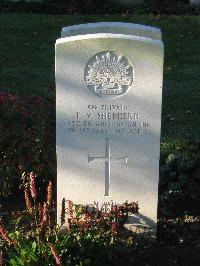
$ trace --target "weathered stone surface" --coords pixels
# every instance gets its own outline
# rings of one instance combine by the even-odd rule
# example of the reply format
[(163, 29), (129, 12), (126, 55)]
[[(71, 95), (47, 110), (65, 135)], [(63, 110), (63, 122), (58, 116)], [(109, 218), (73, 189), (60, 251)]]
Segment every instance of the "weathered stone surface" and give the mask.
[(132, 35), (150, 38), (157, 40), (161, 40), (162, 38), (162, 34), (160, 30), (160, 29), (148, 26), (137, 24), (130, 23), (116, 22), (99, 22), (97, 23), (92, 23), (82, 24), (65, 27), (62, 29), (61, 36), (62, 38), (71, 36), (98, 33), (104, 33), (123, 34)]
[(61, 211), (61, 203), (63, 198), (69, 199), (76, 203), (91, 204), (95, 201), (101, 204), (108, 201), (122, 203), (126, 201), (139, 201), (140, 213), (130, 219), (132, 224), (142, 224), (147, 228), (155, 229), (157, 220), (157, 205), (159, 170), (160, 140), (161, 111), (163, 65), (163, 45), (161, 41), (147, 38), (120, 34), (102, 34), (91, 34), (58, 39), (56, 43), (56, 114), (57, 134), (56, 138), (57, 148), (57, 206), (59, 219)]

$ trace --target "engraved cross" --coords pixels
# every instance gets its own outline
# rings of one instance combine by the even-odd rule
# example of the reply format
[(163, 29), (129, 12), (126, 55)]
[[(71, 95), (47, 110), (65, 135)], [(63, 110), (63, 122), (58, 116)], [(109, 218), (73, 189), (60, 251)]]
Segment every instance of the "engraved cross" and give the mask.
[(111, 162), (125, 162), (126, 166), (128, 160), (127, 156), (123, 157), (117, 158), (111, 156), (111, 150), (110, 152), (111, 143), (110, 145), (111, 140), (110, 138), (106, 138), (105, 156), (99, 157), (93, 157), (88, 155), (88, 163), (93, 162), (91, 161), (98, 162), (105, 162), (105, 195), (103, 196), (109, 196), (110, 191), (110, 176)]

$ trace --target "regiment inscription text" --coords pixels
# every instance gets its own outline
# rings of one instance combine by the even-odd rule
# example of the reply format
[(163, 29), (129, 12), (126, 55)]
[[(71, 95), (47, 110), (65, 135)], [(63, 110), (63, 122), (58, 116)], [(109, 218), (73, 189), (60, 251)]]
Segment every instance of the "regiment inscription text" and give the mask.
[(66, 121), (66, 132), (69, 134), (74, 134), (78, 133), (85, 134), (100, 134), (105, 136), (114, 134), (119, 135), (151, 135), (151, 125), (149, 121), (146, 121), (144, 115), (140, 113), (132, 111), (128, 106), (120, 105), (95, 105), (91, 104), (87, 105), (86, 112), (81, 112), (75, 111), (73, 115), (73, 120)]

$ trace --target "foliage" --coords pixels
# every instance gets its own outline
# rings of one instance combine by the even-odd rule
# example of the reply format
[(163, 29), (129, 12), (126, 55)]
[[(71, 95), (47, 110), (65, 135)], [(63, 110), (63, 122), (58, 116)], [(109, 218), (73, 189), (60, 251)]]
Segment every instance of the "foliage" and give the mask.
[[(47, 189), (45, 202), (42, 204), (38, 202), (37, 193), (35, 186), (35, 176), (33, 172), (29, 174), (23, 173), (22, 179), (26, 205), (26, 211), (15, 213), (6, 230), (2, 223), (0, 225), (0, 259), (1, 265), (9, 265), (14, 266), (25, 265), (29, 266), (39, 265), (43, 266), (52, 265), (94, 265), (101, 266), (128, 265), (155, 266), (164, 265), (168, 266), (177, 265), (198, 265), (200, 257), (200, 247), (195, 242), (194, 236), (198, 234), (200, 227), (199, 220), (193, 221), (193, 217), (185, 216), (185, 220), (173, 220), (166, 222), (162, 221), (166, 228), (164, 236), (160, 234), (157, 241), (145, 238), (138, 238), (130, 232), (124, 230), (123, 225), (126, 220), (127, 213), (134, 213), (138, 211), (138, 207), (136, 203), (126, 203), (121, 205), (106, 204), (99, 209), (97, 204), (90, 206), (75, 205), (70, 201), (66, 201), (66, 205), (64, 211), (65, 218), (69, 219), (67, 224), (65, 220), (65, 226), (59, 227), (55, 225), (55, 212), (52, 195), (53, 186), (50, 181)], [(184, 239), (182, 226), (184, 223), (188, 224), (186, 235), (188, 239)]]
[(55, 175), (55, 156), (54, 135), (54, 122), (53, 107), (45, 100), (39, 97), (18, 97), (5, 93), (0, 93), (0, 148), (1, 152), (0, 157), (0, 196), (5, 196), (11, 193), (14, 188), (18, 187), (21, 174), (25, 171), (31, 171), (32, 167), (35, 169), (38, 178), (37, 181), (40, 188), (50, 178)]
[(6, 230), (2, 224), (0, 224), (0, 236), (1, 240), (0, 244), (2, 251), (0, 260), (4, 260), (5, 264), (14, 266), (25, 265), (56, 265), (66, 265), (98, 265), (97, 261), (102, 265), (106, 265), (111, 258), (114, 250), (128, 247), (119, 234), (124, 229), (123, 225), (128, 220), (128, 215), (133, 214), (138, 212), (138, 207), (137, 203), (124, 203), (123, 205), (111, 204), (109, 208), (98, 208), (98, 206), (92, 206), (74, 205), (70, 200), (66, 209), (68, 216), (68, 220), (67, 227), (64, 227), (65, 232), (61, 232), (61, 228), (56, 225), (54, 220), (55, 210), (53, 206), (52, 189), (52, 184), (50, 181), (47, 190), (47, 197), (44, 203), (38, 203), (37, 198), (37, 193), (35, 185), (35, 175), (32, 171), (29, 175), (23, 173), (22, 179), (26, 205), (27, 210), (15, 216), (10, 226), (10, 230)]
[(104, 0), (100, 1), (96, 0), (65, 0), (53, 1), (47, 0), (45, 1), (37, 2), (31, 1), (33, 2), (20, 1), (16, 3), (9, 2), (5, 3), (2, 6), (2, 10), (11, 12), (12, 11), (22, 12), (37, 13), (61, 14), (83, 13), (92, 14), (90, 13), (95, 13), (99, 14), (104, 13), (111, 13), (115, 12), (120, 11), (120, 5), (115, 2), (117, 1), (113, 0), (108, 0), (110, 1)]
[(104, 235), (106, 231), (111, 231), (112, 234), (117, 234), (118, 230), (122, 230), (125, 222), (128, 220), (129, 215), (133, 214), (138, 212), (138, 204), (134, 202), (130, 203), (126, 202), (121, 205), (114, 204), (113, 202), (106, 202), (100, 207), (98, 203), (93, 203), (95, 204), (87, 206), (77, 205), (73, 205), (72, 201), (67, 201), (68, 218), (69, 228), (74, 229), (85, 232), (89, 230), (95, 228), (101, 239), (101, 234)]
[(161, 160), (160, 173), (159, 196), (159, 209), (160, 217), (164, 218), (168, 218), (183, 217), (186, 215), (199, 216), (200, 196), (200, 139), (189, 139), (184, 142), (174, 144), (174, 146), (168, 147), (168, 143), (163, 140), (161, 144), (162, 145)]
[(22, 12), (37, 13), (60, 14), (71, 14), (75, 13), (88, 14), (117, 14), (122, 13), (147, 14), (151, 14), (153, 13), (158, 14), (162, 13), (167, 14), (182, 14), (189, 13), (194, 14), (199, 12), (199, 8), (191, 7), (189, 4), (189, 0), (145, 0), (143, 4), (130, 7), (125, 7), (116, 0), (104, 0), (100, 1), (96, 0), (60, 0), (56, 1), (54, 0), (32, 1), (28, 1), (23, 0), (16, 2), (8, 1), (4, 1), (0, 7), (4, 12)]

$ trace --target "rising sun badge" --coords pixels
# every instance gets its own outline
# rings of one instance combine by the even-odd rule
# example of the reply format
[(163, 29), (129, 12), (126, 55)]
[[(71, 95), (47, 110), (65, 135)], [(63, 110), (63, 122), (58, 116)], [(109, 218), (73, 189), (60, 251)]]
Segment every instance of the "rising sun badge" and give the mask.
[(90, 59), (85, 68), (85, 81), (88, 87), (92, 92), (101, 97), (110, 98), (121, 96), (127, 92), (131, 86), (133, 82), (134, 78), (134, 69), (133, 67), (124, 56), (115, 54), (115, 53), (110, 51), (108, 52), (103, 52), (99, 53)]

